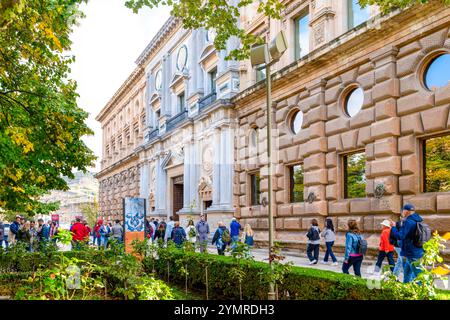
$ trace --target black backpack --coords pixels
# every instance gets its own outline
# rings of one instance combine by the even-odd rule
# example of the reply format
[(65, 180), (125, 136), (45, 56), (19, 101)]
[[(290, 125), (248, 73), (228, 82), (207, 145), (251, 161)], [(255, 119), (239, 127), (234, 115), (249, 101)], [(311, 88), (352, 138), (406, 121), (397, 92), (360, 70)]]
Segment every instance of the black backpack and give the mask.
[(315, 228), (310, 228), (310, 230), (308, 232), (307, 236), (309, 240), (313, 241), (320, 240), (320, 236), (319, 231)]
[(419, 248), (423, 247), (424, 243), (431, 239), (431, 228), (426, 224), (422, 221), (416, 223), (416, 227), (413, 238), (413, 245)]
[(393, 244), (393, 246), (398, 248), (399, 247), (398, 240), (394, 235), (392, 228), (391, 228), (389, 237), (389, 241), (392, 246)]
[(364, 255), (366, 255), (367, 250), (368, 246), (367, 240), (363, 239), (362, 236), (358, 235), (357, 234), (358, 240), (358, 253)]

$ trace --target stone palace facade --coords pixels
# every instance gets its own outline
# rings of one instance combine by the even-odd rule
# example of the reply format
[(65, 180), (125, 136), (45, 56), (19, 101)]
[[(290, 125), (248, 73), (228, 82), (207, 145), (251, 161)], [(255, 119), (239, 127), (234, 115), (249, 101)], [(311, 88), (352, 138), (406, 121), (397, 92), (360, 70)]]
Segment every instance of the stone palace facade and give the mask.
[[(281, 30), (286, 31), (289, 49), (273, 67), (273, 132), (275, 161), (273, 181), (276, 240), (294, 247), (303, 246), (306, 241), (305, 233), (314, 217), (322, 227), (326, 217), (331, 217), (338, 232), (337, 246), (343, 245), (347, 220), (355, 218), (373, 248), (377, 248), (381, 221), (387, 218), (397, 219), (404, 202), (412, 202), (434, 230), (450, 231), (450, 9), (437, 1), (381, 16), (375, 7), (361, 9), (355, 0), (284, 1), (286, 6), (281, 20), (271, 20), (256, 12), (257, 3), (242, 9), (240, 25), (249, 32), (263, 36), (269, 41)], [(139, 196), (148, 199), (148, 216), (185, 218), (204, 212), (212, 224), (221, 219), (227, 222), (234, 216), (256, 229), (255, 239), (261, 243), (267, 242), (267, 174), (265, 96), (264, 68), (252, 67), (249, 61), (228, 61), (223, 58), (240, 43), (230, 40), (225, 51), (217, 52), (211, 43), (214, 33), (203, 30), (184, 31), (179, 20), (170, 18), (137, 60), (137, 68), (96, 118), (103, 126), (103, 147), (102, 170), (96, 175), (100, 182), (100, 205), (102, 216), (121, 217), (121, 201), (124, 196)]]

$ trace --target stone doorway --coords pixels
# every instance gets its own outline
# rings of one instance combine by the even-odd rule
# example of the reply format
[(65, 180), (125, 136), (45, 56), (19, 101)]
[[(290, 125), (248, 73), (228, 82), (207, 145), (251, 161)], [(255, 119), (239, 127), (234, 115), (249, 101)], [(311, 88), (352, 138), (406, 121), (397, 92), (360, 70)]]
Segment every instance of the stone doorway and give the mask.
[(174, 221), (179, 221), (179, 215), (176, 213), (179, 211), (183, 208), (184, 201), (184, 197), (183, 195), (184, 191), (183, 180), (183, 175), (172, 178), (172, 192), (173, 190), (172, 197), (172, 215), (174, 219)]

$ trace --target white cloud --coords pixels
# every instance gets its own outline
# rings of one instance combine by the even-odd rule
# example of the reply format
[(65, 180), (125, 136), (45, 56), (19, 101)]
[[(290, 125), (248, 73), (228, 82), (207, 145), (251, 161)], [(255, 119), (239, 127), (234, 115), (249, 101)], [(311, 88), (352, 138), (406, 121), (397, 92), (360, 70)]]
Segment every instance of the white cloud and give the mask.
[(81, 7), (86, 16), (74, 30), (71, 39), (73, 41), (71, 53), (75, 55), (76, 60), (72, 67), (71, 78), (77, 81), (78, 85), (79, 101), (79, 106), (89, 112), (88, 126), (95, 131), (95, 135), (83, 138), (85, 142), (95, 153), (99, 157), (95, 171), (100, 169), (99, 165), (102, 149), (102, 131), (100, 125), (95, 119), (97, 115), (133, 70), (136, 66), (134, 62), (169, 16), (169, 9), (165, 7), (150, 10), (146, 8), (135, 14), (125, 6), (125, 0), (92, 0)]

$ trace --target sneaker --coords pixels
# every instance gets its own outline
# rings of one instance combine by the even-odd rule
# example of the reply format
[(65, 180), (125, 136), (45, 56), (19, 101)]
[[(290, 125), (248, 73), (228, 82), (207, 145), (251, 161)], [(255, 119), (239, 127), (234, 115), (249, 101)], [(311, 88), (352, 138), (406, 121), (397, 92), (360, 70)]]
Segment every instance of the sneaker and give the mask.
[(317, 264), (317, 260), (314, 260), (309, 263), (310, 265)]
[(338, 262), (334, 262), (333, 261), (332, 266), (338, 266)]
[(328, 261), (326, 261), (322, 260), (321, 263), (324, 264), (329, 264)]

